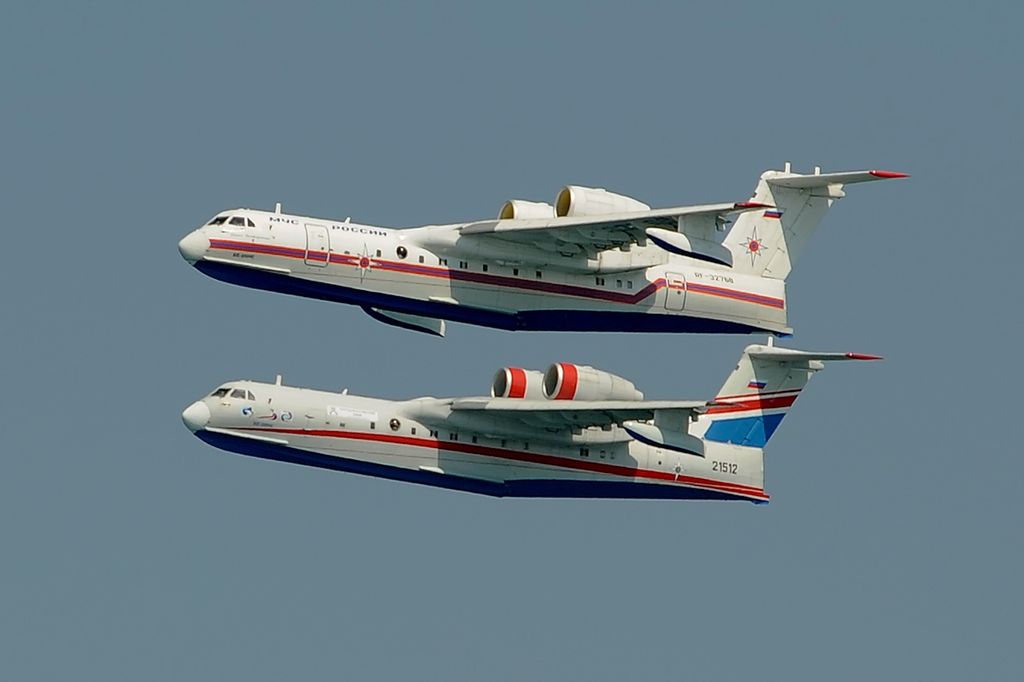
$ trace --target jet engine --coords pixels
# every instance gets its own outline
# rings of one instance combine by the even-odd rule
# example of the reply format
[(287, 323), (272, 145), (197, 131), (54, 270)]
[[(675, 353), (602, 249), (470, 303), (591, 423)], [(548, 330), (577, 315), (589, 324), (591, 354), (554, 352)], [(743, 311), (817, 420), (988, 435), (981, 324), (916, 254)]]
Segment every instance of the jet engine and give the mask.
[(589, 366), (583, 366), (567, 363), (557, 363), (550, 366), (543, 376), (543, 396), (551, 400), (605, 400), (638, 401), (643, 400), (643, 393), (636, 389), (633, 383), (625, 379)]
[(601, 188), (591, 188), (570, 185), (563, 188), (556, 197), (555, 208), (556, 215), (560, 217), (573, 216), (582, 216), (647, 211), (651, 209), (648, 205), (629, 197), (613, 193)]
[(555, 217), (555, 210), (552, 205), (542, 202), (537, 202), (521, 200), (508, 200), (502, 207), (498, 216), (498, 220), (517, 219), (542, 219)]
[(540, 399), (543, 394), (541, 385), (543, 380), (543, 373), (535, 370), (525, 370), (521, 368), (501, 368), (495, 375), (491, 389), (491, 396), (499, 398), (519, 398)]

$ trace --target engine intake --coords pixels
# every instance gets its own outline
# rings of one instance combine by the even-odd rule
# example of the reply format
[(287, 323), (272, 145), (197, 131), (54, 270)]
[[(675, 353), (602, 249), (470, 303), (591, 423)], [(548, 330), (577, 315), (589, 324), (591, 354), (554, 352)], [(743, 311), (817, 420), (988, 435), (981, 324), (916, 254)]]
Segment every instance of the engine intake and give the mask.
[(496, 373), (492, 383), (491, 392), (491, 397), (510, 398), (522, 398), (539, 399), (542, 395), (541, 384), (543, 380), (543, 373), (535, 370), (525, 370), (521, 368), (502, 368)]
[(557, 363), (550, 366), (543, 376), (543, 396), (551, 400), (612, 400), (635, 401), (643, 400), (643, 393), (636, 389), (633, 383), (625, 379), (589, 366), (583, 366), (567, 363)]
[(503, 205), (498, 216), (498, 220), (519, 219), (538, 219), (551, 218), (555, 217), (555, 209), (552, 205), (542, 202), (535, 202), (523, 200), (509, 200)]
[(613, 193), (601, 188), (591, 188), (571, 185), (563, 188), (557, 195), (555, 205), (555, 212), (558, 217), (595, 215), (646, 211), (650, 210), (650, 206), (630, 197)]

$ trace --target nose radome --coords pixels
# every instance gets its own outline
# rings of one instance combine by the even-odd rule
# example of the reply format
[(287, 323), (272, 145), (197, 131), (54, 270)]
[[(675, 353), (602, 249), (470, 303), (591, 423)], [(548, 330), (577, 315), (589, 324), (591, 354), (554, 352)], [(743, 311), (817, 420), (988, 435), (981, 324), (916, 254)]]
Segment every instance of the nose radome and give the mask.
[(203, 429), (208, 424), (210, 417), (210, 412), (208, 407), (203, 401), (197, 401), (188, 406), (182, 413), (182, 419), (187, 428), (194, 432)]
[(191, 264), (193, 264), (202, 258), (209, 245), (209, 240), (205, 235), (198, 231), (193, 231), (187, 235), (179, 242), (178, 247), (181, 254), (184, 259)]

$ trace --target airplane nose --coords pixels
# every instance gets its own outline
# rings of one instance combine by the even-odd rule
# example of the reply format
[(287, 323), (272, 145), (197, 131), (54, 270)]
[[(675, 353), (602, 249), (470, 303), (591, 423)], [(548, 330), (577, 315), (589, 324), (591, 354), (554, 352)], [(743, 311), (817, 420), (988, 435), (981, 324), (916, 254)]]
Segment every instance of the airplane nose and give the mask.
[(193, 264), (202, 258), (209, 245), (209, 240), (205, 235), (198, 231), (193, 231), (187, 235), (179, 242), (178, 247), (182, 256), (189, 264)]
[(210, 412), (208, 407), (203, 401), (196, 401), (187, 407), (182, 414), (182, 419), (187, 428), (194, 432), (203, 429), (208, 424), (210, 417)]

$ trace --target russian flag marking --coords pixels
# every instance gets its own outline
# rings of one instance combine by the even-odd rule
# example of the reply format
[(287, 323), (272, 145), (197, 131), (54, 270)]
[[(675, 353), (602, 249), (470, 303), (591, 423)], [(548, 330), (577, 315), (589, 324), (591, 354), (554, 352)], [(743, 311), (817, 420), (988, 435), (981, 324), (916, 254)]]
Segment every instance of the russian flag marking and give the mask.
[(780, 219), (784, 211), (777, 209), (770, 209), (763, 212), (763, 217), (773, 219)]
[(759, 381), (750, 381), (747, 386), (748, 388), (757, 389), (759, 390), (765, 388), (767, 382)]

